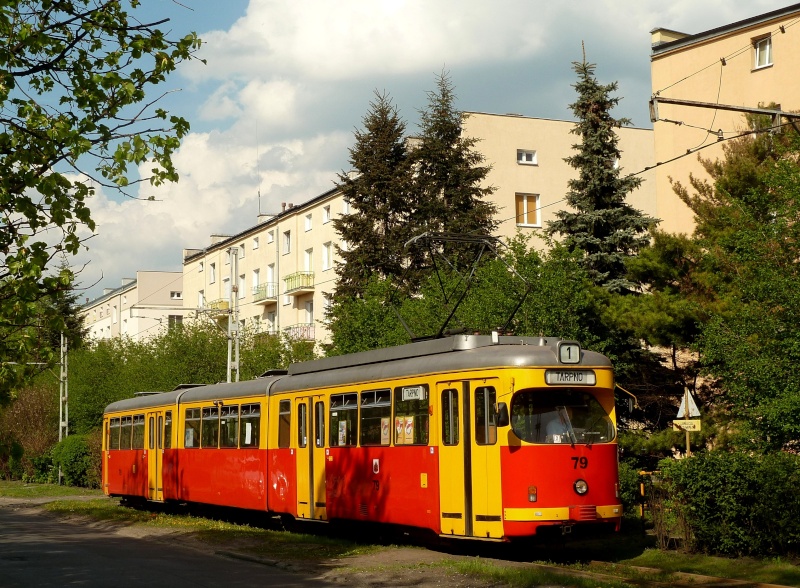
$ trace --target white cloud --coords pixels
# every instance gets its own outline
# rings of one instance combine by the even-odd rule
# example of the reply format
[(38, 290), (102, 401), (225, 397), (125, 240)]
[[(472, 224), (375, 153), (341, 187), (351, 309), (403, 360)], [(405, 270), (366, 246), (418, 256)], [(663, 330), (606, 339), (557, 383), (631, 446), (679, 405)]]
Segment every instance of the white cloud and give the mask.
[(281, 202), (301, 203), (331, 188), (338, 172), (346, 167), (354, 127), (359, 127), (374, 87), (393, 95), (412, 133), (417, 110), (425, 106), (425, 91), (433, 88), (435, 72), (450, 70), (460, 109), (494, 112), (515, 112), (531, 116), (565, 118), (574, 95), (571, 62), (580, 60), (582, 40), (602, 82), (620, 81), (618, 116), (632, 116), (638, 126), (646, 125), (649, 90), (650, 29), (664, 27), (692, 34), (783, 7), (779, 0), (658, 0), (574, 0), (557, 4), (525, 0), (335, 0), (251, 0), (247, 10), (226, 30), (214, 30), (217, 14), (229, 5), (208, 0), (185, 0), (208, 4), (206, 29), (197, 28), (205, 43), (200, 55), (209, 65), (189, 64), (179, 70), (190, 86), (172, 97), (184, 112), (194, 110), (193, 129), (174, 158), (181, 177), (180, 183), (159, 188), (143, 187), (141, 197), (156, 196), (157, 202), (123, 201), (101, 194), (90, 203), (98, 232), (76, 262), (93, 260), (82, 282), (87, 286), (102, 273), (106, 277), (98, 288), (119, 286), (122, 277), (132, 277), (136, 270), (181, 270), (181, 249), (207, 246), (211, 233), (236, 233), (254, 224), (259, 207), (264, 212), (280, 210)]

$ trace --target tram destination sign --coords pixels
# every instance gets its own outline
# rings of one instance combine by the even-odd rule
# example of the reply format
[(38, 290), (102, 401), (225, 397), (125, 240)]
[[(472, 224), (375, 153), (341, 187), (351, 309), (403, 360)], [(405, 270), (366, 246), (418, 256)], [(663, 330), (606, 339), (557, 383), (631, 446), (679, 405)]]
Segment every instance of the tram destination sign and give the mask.
[(561, 369), (557, 370), (545, 370), (545, 382), (549, 385), (581, 385), (592, 386), (596, 384), (596, 373), (592, 370), (576, 370)]

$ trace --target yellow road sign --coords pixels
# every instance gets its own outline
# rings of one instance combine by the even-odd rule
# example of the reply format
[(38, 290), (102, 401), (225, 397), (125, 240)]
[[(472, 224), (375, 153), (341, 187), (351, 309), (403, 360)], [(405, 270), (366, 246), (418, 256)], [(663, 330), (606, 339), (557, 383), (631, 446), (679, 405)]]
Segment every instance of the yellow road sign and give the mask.
[(701, 420), (673, 420), (673, 430), (679, 430), (693, 432), (701, 431)]

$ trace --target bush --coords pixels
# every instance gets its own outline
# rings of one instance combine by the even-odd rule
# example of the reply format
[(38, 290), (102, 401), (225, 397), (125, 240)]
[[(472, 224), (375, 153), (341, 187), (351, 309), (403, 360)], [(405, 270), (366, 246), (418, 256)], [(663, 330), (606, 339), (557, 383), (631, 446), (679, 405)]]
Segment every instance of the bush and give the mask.
[(681, 521), (684, 530), (681, 534), (686, 546), (690, 550), (728, 555), (785, 555), (797, 553), (800, 546), (800, 503), (797, 499), (797, 489), (800, 484), (800, 457), (782, 452), (760, 455), (711, 451), (678, 461), (664, 460), (661, 465), (660, 492), (664, 498), (664, 507), (674, 520)]
[(624, 507), (624, 514), (627, 516), (638, 516), (641, 502), (640, 485), (640, 477), (637, 469), (631, 464), (626, 461), (621, 461), (619, 465), (620, 497)]
[(52, 453), (53, 463), (56, 468), (60, 467), (65, 484), (90, 488), (99, 486), (100, 478), (97, 473), (96, 454), (92, 447), (92, 435), (72, 435), (65, 438), (54, 447)]

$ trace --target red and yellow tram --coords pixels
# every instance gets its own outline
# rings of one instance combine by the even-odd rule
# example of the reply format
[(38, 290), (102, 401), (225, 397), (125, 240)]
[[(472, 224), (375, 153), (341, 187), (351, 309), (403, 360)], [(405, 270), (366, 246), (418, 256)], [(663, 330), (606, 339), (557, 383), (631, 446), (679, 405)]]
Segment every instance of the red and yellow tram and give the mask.
[(156, 501), (193, 502), (258, 510), (306, 520), (357, 520), (417, 527), (443, 535), (499, 540), (533, 536), (545, 529), (571, 530), (573, 526), (606, 525), (618, 530), (622, 513), (619, 494), (613, 370), (608, 359), (571, 341), (507, 336), (459, 335), (449, 338), (295, 364), (250, 381), (187, 388), (115, 402), (104, 413), (103, 484), (105, 494)]

